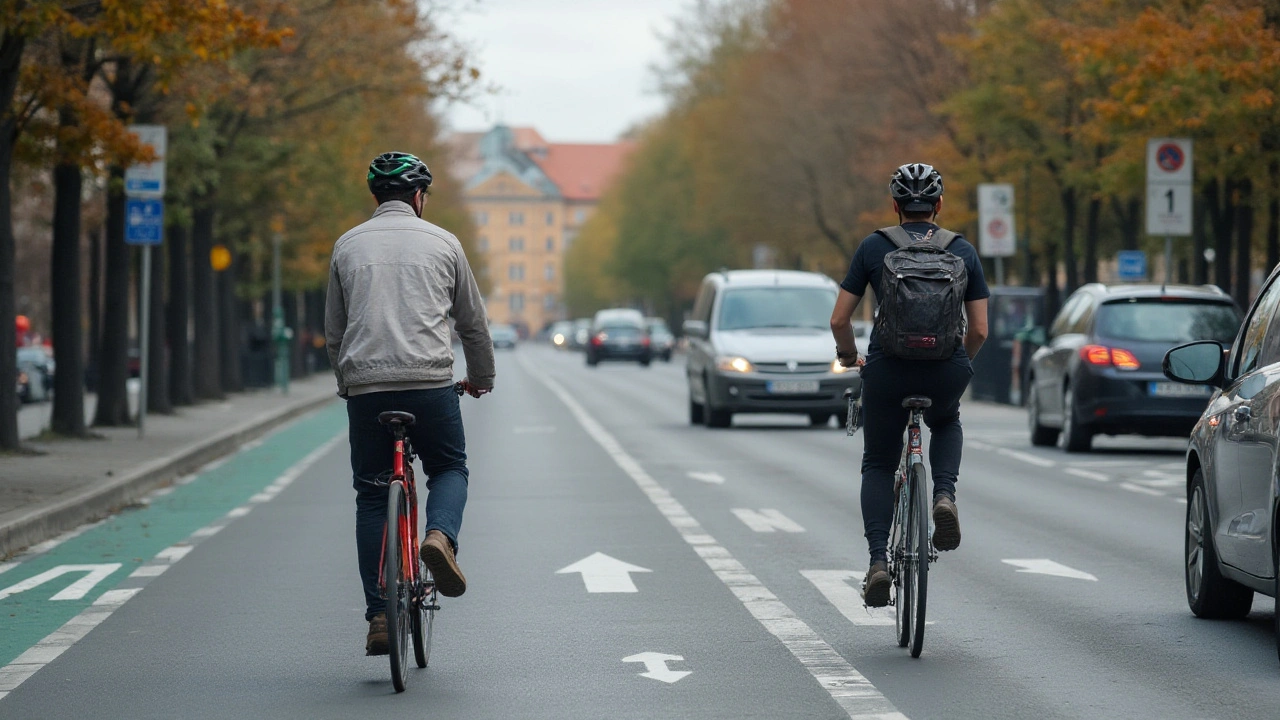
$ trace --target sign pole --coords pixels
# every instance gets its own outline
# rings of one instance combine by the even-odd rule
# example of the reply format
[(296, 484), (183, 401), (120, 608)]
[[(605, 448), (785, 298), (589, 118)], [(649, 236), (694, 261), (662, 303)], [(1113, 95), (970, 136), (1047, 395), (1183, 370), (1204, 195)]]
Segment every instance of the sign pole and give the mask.
[(1172, 236), (1166, 234), (1165, 239), (1165, 285), (1172, 284), (1173, 279), (1172, 272), (1172, 264), (1173, 260), (1172, 255)]
[(998, 255), (995, 259), (995, 265), (997, 281), (997, 284), (1002, 286), (1005, 285), (1005, 277), (1003, 257)]
[(142, 247), (142, 257), (141, 310), (139, 350), (140, 356), (140, 378), (139, 403), (137, 417), (139, 439), (144, 438), (148, 397), (150, 311), (151, 295), (151, 278), (152, 246), (148, 244)]

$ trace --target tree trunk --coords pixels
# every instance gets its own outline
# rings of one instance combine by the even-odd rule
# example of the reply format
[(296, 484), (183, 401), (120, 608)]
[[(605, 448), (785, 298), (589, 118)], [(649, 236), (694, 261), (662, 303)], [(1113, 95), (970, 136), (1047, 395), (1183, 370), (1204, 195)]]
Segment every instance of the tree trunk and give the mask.
[(1280, 160), (1273, 159), (1269, 165), (1270, 193), (1266, 234), (1266, 267), (1264, 271), (1269, 274), (1280, 261)]
[(1101, 200), (1096, 197), (1090, 199), (1087, 210), (1084, 267), (1084, 283), (1095, 283), (1098, 279), (1098, 256), (1097, 252), (1100, 214), (1101, 210)]
[(1122, 203), (1117, 199), (1112, 197), (1111, 202), (1112, 213), (1116, 216), (1121, 230), (1122, 242), (1122, 250), (1139, 250), (1142, 205), (1140, 199), (1134, 198)]
[(1192, 283), (1200, 285), (1207, 284), (1209, 276), (1208, 269), (1208, 262), (1204, 255), (1207, 248), (1207, 239), (1205, 229), (1206, 204), (1203, 196), (1195, 193), (1193, 201), (1193, 252), (1192, 263), (1194, 269)]
[(169, 260), (169, 297), (166, 332), (169, 349), (169, 386), (171, 403), (176, 406), (189, 406), (195, 401), (192, 386), (189, 329), (190, 308), (189, 299), (189, 281), (190, 263), (188, 251), (188, 228), (177, 224), (167, 227), (167, 244)]
[(1074, 234), (1077, 216), (1077, 200), (1075, 187), (1068, 187), (1060, 193), (1064, 217), (1063, 240), (1063, 262), (1065, 267), (1066, 283), (1064, 294), (1068, 295), (1078, 287), (1078, 279), (1074, 240)]
[(220, 372), (218, 307), (214, 273), (209, 259), (213, 244), (214, 198), (212, 194), (196, 197), (193, 209), (192, 244), (192, 315), (194, 323), (193, 362), (193, 388), (197, 399), (219, 399), (223, 397)]
[(1237, 214), (1236, 231), (1237, 239), (1234, 295), (1241, 308), (1248, 308), (1251, 299), (1252, 239), (1254, 224), (1254, 210), (1252, 200), (1252, 180), (1246, 177), (1239, 181), (1239, 196), (1236, 209)]
[(217, 299), (219, 306), (219, 321), (220, 381), (223, 392), (239, 392), (244, 390), (240, 361), (240, 333), (239, 310), (236, 300), (235, 284), (237, 261), (233, 260), (229, 267), (217, 275)]
[(123, 168), (112, 167), (107, 198), (105, 270), (102, 337), (100, 346), (99, 383), (94, 426), (122, 426), (130, 423), (127, 386), (129, 344), (130, 256), (129, 247), (124, 243), (125, 199), (123, 192)]
[(147, 384), (147, 413), (172, 414), (173, 410), (169, 390), (165, 329), (165, 282), (166, 274), (164, 248), (160, 246), (151, 248), (152, 255), (150, 285), (149, 329), (148, 346), (145, 350), (148, 354), (148, 375), (144, 380)]
[(1225, 292), (1231, 293), (1231, 258), (1232, 236), (1236, 216), (1234, 204), (1235, 181), (1221, 182), (1215, 177), (1206, 185), (1205, 200), (1214, 236), (1215, 251), (1214, 268), (1214, 282)]
[(27, 38), (9, 28), (0, 39), (0, 450), (16, 450), (20, 447), (17, 418), (19, 404), (16, 383), (16, 334), (12, 323), (16, 314), (15, 291), (15, 261), (16, 245), (12, 220), (12, 192), (10, 184), (14, 149), (17, 138), (17, 120), (13, 113), (13, 101), (19, 77), (21, 59)]
[[(81, 168), (73, 162), (63, 162), (56, 165), (53, 172), (54, 190), (54, 212), (52, 222), (51, 288), (53, 350), (56, 368), (50, 428), (56, 433), (69, 436), (87, 435), (84, 401), (83, 377), (84, 373), (81, 282), (81, 197), (83, 178)], [(62, 124), (66, 126), (75, 120), (70, 110), (64, 108), (60, 114)]]

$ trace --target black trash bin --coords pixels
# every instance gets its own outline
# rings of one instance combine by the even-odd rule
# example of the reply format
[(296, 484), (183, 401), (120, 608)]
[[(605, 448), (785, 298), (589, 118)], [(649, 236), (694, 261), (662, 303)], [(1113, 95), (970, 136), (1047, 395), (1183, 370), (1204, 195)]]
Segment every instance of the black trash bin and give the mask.
[(1023, 405), (1025, 383), (1030, 357), (1035, 349), (1036, 330), (1044, 327), (1044, 290), (1040, 288), (997, 286), (991, 288), (988, 308), (989, 328), (988, 340), (974, 362), (974, 376), (971, 383), (972, 399), (1015, 405)]

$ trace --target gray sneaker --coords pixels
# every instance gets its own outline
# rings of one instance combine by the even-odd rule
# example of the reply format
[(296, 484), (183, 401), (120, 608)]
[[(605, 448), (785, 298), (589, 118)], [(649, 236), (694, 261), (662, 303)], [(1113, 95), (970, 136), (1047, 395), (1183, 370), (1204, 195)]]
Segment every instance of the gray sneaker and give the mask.
[(961, 534), (957, 508), (953, 501), (945, 495), (940, 495), (935, 498), (932, 513), (933, 520), (935, 527), (933, 535), (933, 546), (940, 551), (948, 551), (957, 549), (961, 540)]
[(863, 587), (864, 604), (868, 607), (883, 607), (888, 606), (891, 582), (886, 563), (881, 561), (872, 564), (865, 577)]

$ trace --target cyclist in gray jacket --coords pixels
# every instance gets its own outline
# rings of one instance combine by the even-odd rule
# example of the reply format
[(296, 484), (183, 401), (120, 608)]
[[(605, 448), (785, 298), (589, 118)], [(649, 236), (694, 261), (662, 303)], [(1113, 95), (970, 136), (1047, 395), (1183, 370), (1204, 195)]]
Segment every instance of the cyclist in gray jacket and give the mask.
[(371, 219), (345, 233), (334, 246), (326, 306), (326, 341), (340, 396), (347, 399), (353, 483), (357, 493), (357, 550), (370, 627), (365, 650), (370, 656), (388, 653), (385, 607), (377, 586), (388, 491), (385, 483), (393, 467), (393, 442), (377, 416), (387, 410), (409, 411), (417, 418), (408, 435), (427, 475), (426, 534), (419, 552), (443, 596), (455, 597), (465, 593), (466, 580), (456, 562), (457, 543), (468, 487), (464, 432), (454, 383), (450, 317), (462, 341), (468, 371), (462, 387), (475, 398), (492, 391), (495, 376), (494, 355), (481, 294), (461, 245), (454, 235), (420, 218), (433, 177), (426, 165), (412, 154), (393, 152), (377, 156), (370, 165), (366, 181), (379, 205)]

